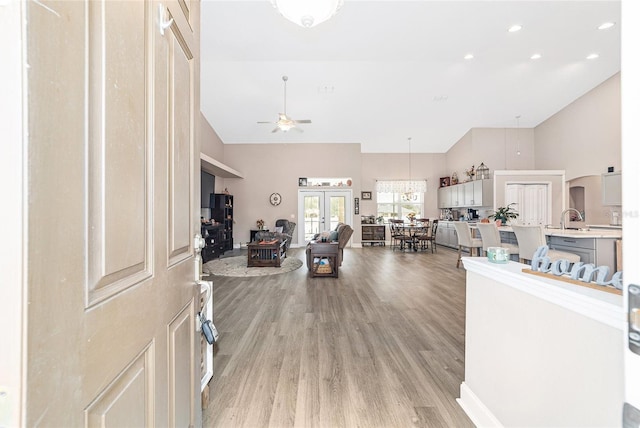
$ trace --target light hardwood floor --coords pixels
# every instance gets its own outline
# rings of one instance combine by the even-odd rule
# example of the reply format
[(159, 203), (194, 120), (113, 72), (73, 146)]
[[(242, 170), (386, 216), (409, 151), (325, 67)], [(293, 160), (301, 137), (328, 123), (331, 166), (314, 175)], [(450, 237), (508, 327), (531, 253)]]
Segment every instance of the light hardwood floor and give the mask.
[[(403, 253), (384, 247), (367, 247), (360, 249), (346, 249), (339, 278), (310, 278), (305, 266), (291, 273), (253, 278), (214, 277), (214, 321), (221, 335), (214, 351), (214, 375), (211, 383), (210, 404), (204, 412), (205, 427), (473, 427), (471, 422), (456, 402), (464, 372), (465, 270), (455, 268), (457, 252), (441, 248), (436, 252)], [(303, 249), (290, 249), (289, 257), (304, 258)]]

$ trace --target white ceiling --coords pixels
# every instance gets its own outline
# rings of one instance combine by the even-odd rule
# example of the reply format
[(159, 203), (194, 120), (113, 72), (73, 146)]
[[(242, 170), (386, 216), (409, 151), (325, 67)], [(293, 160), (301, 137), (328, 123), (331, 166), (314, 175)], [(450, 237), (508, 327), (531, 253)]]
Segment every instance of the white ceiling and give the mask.
[[(203, 0), (201, 7), (201, 111), (226, 144), (255, 143), (360, 143), (364, 153), (408, 152), (411, 137), (411, 152), (444, 153), (471, 128), (478, 127), (534, 127), (620, 70), (620, 1), (372, 1), (345, 0), (344, 7), (329, 21), (310, 29), (300, 27), (286, 20), (272, 7), (270, 1), (231, 1)], [(273, 125), (255, 123), (259, 121), (277, 121), (277, 113), (283, 112), (283, 75), (287, 75), (287, 113), (295, 119), (312, 119), (312, 124), (299, 125), (305, 132), (272, 133)], [(617, 22), (616, 27), (598, 31), (597, 26), (606, 21)], [(507, 29), (516, 22), (524, 27), (520, 32), (509, 33)], [(594, 52), (600, 55), (596, 60), (587, 60), (586, 56)], [(543, 58), (533, 61), (529, 56), (539, 52)], [(471, 61), (462, 58), (468, 53), (475, 55)]]

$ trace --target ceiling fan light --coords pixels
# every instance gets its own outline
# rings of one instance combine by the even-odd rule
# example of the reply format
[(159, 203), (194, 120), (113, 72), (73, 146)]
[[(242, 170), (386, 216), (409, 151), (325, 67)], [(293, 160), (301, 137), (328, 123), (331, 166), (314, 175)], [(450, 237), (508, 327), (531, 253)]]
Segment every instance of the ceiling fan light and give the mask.
[(345, 0), (271, 0), (272, 5), (278, 10), (281, 15), (292, 22), (305, 28), (310, 28), (328, 20), (336, 14), (339, 9), (343, 6)]

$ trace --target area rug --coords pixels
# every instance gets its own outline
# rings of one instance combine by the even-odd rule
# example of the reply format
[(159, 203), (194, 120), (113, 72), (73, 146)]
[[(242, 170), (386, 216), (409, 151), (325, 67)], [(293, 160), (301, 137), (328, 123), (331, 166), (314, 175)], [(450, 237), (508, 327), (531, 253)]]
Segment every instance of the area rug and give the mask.
[(303, 265), (302, 261), (296, 258), (285, 258), (281, 263), (281, 267), (247, 267), (247, 255), (239, 256), (223, 258), (210, 261), (203, 265), (203, 270), (213, 275), (219, 276), (240, 277), (250, 277), (259, 276), (280, 274), (293, 271), (299, 268)]

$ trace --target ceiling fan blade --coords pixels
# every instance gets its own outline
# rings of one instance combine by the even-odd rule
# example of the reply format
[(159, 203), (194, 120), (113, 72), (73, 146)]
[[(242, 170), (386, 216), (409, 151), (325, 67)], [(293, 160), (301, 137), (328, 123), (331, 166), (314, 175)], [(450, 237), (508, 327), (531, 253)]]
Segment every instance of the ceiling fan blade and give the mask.
[(295, 123), (305, 124), (309, 124), (313, 122), (310, 120), (294, 120)]
[(265, 121), (259, 121), (256, 123), (261, 124), (272, 124), (275, 122)]
[(277, 132), (281, 129), (278, 127), (277, 127), (270, 132), (274, 133)]

